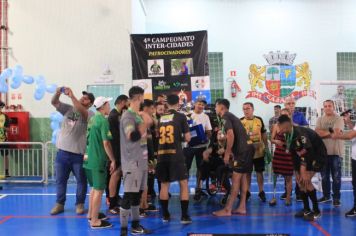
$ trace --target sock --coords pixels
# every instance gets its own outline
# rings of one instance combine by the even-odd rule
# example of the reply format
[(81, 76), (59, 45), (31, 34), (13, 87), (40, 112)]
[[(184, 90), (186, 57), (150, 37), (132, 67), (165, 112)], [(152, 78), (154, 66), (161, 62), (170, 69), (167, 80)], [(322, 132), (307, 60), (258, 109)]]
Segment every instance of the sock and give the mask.
[(189, 200), (181, 200), (181, 207), (182, 217), (186, 217), (188, 216), (188, 212)]
[(128, 218), (130, 214), (130, 209), (126, 209), (120, 208), (120, 222), (122, 230), (123, 228), (127, 229), (128, 227)]
[(307, 192), (300, 191), (299, 194), (303, 201), (304, 206), (304, 210), (306, 211), (310, 211), (309, 201), (308, 198)]
[(139, 215), (139, 205), (135, 206), (131, 206), (131, 210), (132, 222), (132, 227), (135, 228), (139, 227), (139, 222), (140, 218)]
[(168, 216), (170, 215), (168, 209), (168, 204), (169, 200), (160, 200), (161, 207), (162, 211), (162, 215), (164, 216)]
[(111, 209), (115, 208), (118, 204), (117, 205), (118, 201), (116, 196), (114, 197), (109, 197), (109, 205), (110, 203), (109, 208)]
[(315, 189), (312, 191), (308, 191), (308, 195), (312, 202), (313, 206), (313, 211), (316, 212), (320, 212), (318, 205), (316, 191)]

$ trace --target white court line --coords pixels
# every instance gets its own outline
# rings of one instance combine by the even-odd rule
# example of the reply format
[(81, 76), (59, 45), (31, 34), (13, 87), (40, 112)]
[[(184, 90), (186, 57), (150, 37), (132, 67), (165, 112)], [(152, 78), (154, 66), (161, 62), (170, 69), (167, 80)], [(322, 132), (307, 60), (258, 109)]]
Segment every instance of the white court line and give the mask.
[[(4, 195), (7, 196), (54, 196), (57, 194), (55, 193), (7, 193), (0, 197), (0, 200)], [(353, 190), (342, 190), (339, 192), (353, 192)], [(74, 196), (77, 194), (73, 193), (70, 193), (65, 195), (69, 196)], [(273, 194), (273, 191), (269, 191), (271, 192), (264, 192), (267, 194)], [(277, 191), (279, 192), (275, 192), (278, 194), (284, 193), (284, 191)], [(251, 194), (257, 194), (260, 192), (251, 192)], [(179, 193), (174, 193), (171, 195), (179, 195)], [(86, 195), (89, 196), (89, 194)]]
[(6, 197), (8, 195), (6, 194), (2, 194), (1, 196), (0, 194), (0, 199), (2, 199)]
[[(11, 196), (56, 196), (56, 193), (6, 193), (6, 195)], [(65, 195), (69, 196), (74, 196), (77, 194), (73, 193), (69, 193)], [(88, 196), (91, 194), (88, 194), (90, 193), (86, 194)]]

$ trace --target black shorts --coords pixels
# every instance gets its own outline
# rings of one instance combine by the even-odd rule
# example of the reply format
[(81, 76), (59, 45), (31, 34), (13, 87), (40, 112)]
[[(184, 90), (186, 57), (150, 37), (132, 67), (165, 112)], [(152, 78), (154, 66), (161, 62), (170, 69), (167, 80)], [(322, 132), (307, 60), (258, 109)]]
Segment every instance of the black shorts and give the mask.
[(253, 162), (253, 157), (255, 153), (255, 148), (252, 146), (254, 145), (248, 145), (248, 147), (246, 151), (242, 153), (238, 156), (234, 158), (233, 169), (234, 172), (241, 173), (250, 173), (252, 172)]
[(171, 182), (183, 180), (188, 179), (188, 174), (186, 166), (184, 162), (185, 161), (162, 161), (157, 163), (156, 170), (156, 175), (158, 180), (162, 182)]
[(264, 172), (265, 170), (265, 162), (264, 157), (260, 157), (260, 158), (253, 159), (253, 163), (254, 169), (256, 172)]
[[(299, 158), (293, 158), (293, 162), (294, 170), (296, 171), (300, 171), (301, 163), (301, 158), (297, 157)], [(313, 161), (309, 160), (311, 159), (306, 159), (305, 161), (306, 165), (306, 169), (307, 171), (311, 171), (320, 172), (315, 170), (314, 171), (313, 165)]]

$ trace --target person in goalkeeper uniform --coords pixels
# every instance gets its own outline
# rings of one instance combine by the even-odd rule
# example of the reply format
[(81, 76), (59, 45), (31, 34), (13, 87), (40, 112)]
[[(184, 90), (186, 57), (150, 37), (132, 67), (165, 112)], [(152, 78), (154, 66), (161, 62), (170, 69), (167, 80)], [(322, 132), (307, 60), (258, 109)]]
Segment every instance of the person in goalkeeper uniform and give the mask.
[(152, 64), (151, 68), (150, 66), (150, 71), (154, 74), (159, 74), (161, 70), (161, 68), (159, 64), (158, 64), (156, 60), (154, 60), (154, 64)]
[(189, 142), (191, 138), (186, 116), (183, 114), (177, 112), (179, 105), (179, 96), (172, 94), (167, 97), (168, 111), (160, 117), (158, 127), (159, 133), (158, 162), (156, 168), (156, 174), (159, 181), (161, 180), (160, 201), (163, 219), (162, 217), (163, 222), (170, 222), (170, 214), (168, 210), (169, 188), (171, 182), (179, 181), (180, 188), (181, 208), (182, 212), (181, 219), (181, 224), (188, 224), (193, 222), (188, 214), (189, 197), (188, 186), (188, 174), (184, 159), (182, 148), (182, 141)]
[[(286, 152), (290, 152), (293, 158), (293, 162), (297, 183), (301, 191), (301, 196), (304, 205), (304, 209), (294, 215), (297, 217), (303, 217), (305, 220), (312, 221), (321, 217), (321, 213), (319, 209), (316, 193), (311, 181), (315, 173), (321, 171), (326, 160), (327, 156), (327, 150), (320, 136), (314, 131), (308, 128), (298, 126), (294, 126), (290, 118), (286, 114), (279, 117), (278, 121), (281, 133), (285, 135), (286, 139)], [(311, 211), (309, 204), (309, 199), (311, 200), (313, 207), (313, 211)]]

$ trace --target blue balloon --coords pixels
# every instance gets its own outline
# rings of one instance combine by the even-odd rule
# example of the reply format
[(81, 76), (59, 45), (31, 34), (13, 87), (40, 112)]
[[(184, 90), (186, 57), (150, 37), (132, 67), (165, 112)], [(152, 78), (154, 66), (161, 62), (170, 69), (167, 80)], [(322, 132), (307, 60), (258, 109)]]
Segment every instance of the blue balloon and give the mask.
[(45, 80), (44, 76), (40, 75), (39, 75), (36, 80), (36, 84), (40, 85), (41, 84), (45, 84), (46, 83)]
[(23, 82), (27, 84), (32, 84), (34, 82), (34, 78), (31, 76), (24, 76), (23, 78)]
[(12, 89), (18, 89), (21, 85), (22, 84), (18, 82), (14, 82), (10, 85)]
[(44, 97), (45, 93), (45, 91), (41, 91), (37, 90), (34, 95), (34, 97), (36, 100), (40, 100)]
[(52, 121), (50, 124), (52, 130), (56, 130), (60, 128), (59, 123), (55, 121)]
[(54, 144), (56, 144), (57, 137), (58, 135), (59, 129), (57, 129), (52, 132), (52, 137), (51, 142)]
[(1, 82), (0, 87), (0, 93), (7, 93), (8, 91), (8, 85), (6, 84), (2, 84)]
[(63, 115), (61, 113), (57, 112), (52, 112), (50, 115), (50, 120), (58, 123), (61, 123), (63, 119)]
[(6, 82), (6, 78), (2, 76), (0, 76), (0, 92), (3, 93), (7, 93), (8, 91), (8, 84)]
[(61, 113), (57, 112), (55, 116), (55, 120), (59, 123), (61, 123), (62, 122), (64, 117)]
[(16, 89), (20, 87), (21, 85), (22, 80), (23, 80), (22, 76), (16, 76), (12, 78), (12, 81), (11, 88)]
[(22, 75), (23, 71), (23, 67), (20, 65), (16, 65), (13, 70), (14, 71), (14, 75), (17, 76)]
[(56, 116), (58, 112), (52, 112), (50, 115), (50, 119), (51, 121), (55, 121), (56, 120)]
[(12, 74), (12, 70), (9, 68), (8, 68), (4, 70), (2, 74), (3, 76), (4, 74), (5, 78), (9, 78)]
[(49, 93), (55, 93), (57, 88), (57, 85), (55, 84), (51, 84), (46, 86), (46, 91)]

